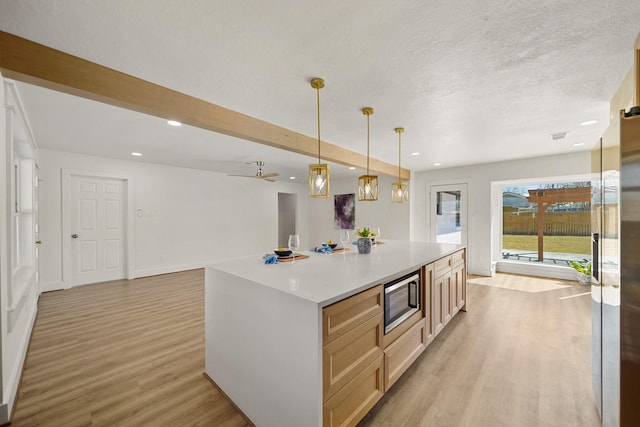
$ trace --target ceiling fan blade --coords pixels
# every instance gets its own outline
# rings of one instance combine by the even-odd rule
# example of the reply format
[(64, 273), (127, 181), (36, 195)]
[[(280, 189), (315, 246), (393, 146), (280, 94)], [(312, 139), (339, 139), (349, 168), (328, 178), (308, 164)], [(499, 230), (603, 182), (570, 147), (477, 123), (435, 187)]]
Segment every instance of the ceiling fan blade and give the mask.
[(269, 176), (265, 175), (261, 176), (253, 175), (243, 175), (229, 174), (226, 176), (238, 177), (251, 178), (255, 178), (271, 182), (275, 182), (275, 180), (271, 179), (270, 178), (270, 174)]
[(245, 164), (252, 164), (254, 163), (258, 165), (258, 170), (256, 175), (249, 175), (233, 174), (229, 174), (226, 176), (244, 177), (253, 178), (257, 178), (271, 182), (276, 182), (270, 178), (279, 176), (279, 173), (274, 173), (264, 174), (262, 168), (264, 166), (264, 162), (260, 161), (255, 162), (249, 162)]

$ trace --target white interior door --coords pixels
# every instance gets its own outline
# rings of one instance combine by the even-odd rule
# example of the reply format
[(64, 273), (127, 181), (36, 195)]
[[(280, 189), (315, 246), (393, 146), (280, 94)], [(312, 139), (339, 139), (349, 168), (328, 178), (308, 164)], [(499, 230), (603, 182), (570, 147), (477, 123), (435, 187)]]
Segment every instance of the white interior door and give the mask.
[(430, 231), (431, 241), (439, 243), (451, 243), (467, 245), (467, 184), (457, 184), (455, 185), (445, 185), (431, 186), (430, 191)]
[(125, 224), (126, 186), (123, 180), (117, 179), (72, 175), (71, 180), (71, 198), (70, 227), (71, 235), (66, 237), (71, 239), (72, 285), (78, 285), (126, 278), (125, 259), (126, 261)]

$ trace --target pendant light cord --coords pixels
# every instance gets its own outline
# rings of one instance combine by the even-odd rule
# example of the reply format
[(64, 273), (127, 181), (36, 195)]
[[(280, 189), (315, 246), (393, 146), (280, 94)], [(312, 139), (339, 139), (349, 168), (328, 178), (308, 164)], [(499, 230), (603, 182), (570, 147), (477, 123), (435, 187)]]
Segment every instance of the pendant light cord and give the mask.
[(398, 134), (398, 182), (401, 182), (401, 135), (404, 131), (404, 127), (398, 127), (393, 130)]
[(320, 126), (320, 97), (319, 93), (320, 91), (320, 87), (318, 86), (316, 87), (317, 97), (317, 111), (318, 131), (317, 130), (318, 138), (318, 164), (322, 163), (321, 162), (320, 151), (321, 147)]
[(370, 141), (370, 114), (367, 114), (367, 175), (369, 175), (369, 155), (370, 149), (369, 151)]
[(398, 179), (399, 183), (401, 180), (400, 175), (401, 177), (401, 132), (398, 132), (399, 137), (398, 150), (399, 156), (398, 154), (399, 159), (398, 164)]

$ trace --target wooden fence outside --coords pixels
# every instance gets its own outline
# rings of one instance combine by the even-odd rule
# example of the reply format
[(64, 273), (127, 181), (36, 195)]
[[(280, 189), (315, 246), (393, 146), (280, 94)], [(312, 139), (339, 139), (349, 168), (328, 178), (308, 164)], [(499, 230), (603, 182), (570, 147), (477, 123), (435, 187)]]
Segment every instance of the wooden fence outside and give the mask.
[[(589, 236), (591, 233), (591, 211), (580, 211), (578, 212), (544, 212), (544, 235), (549, 236)], [(503, 234), (512, 235), (537, 235), (536, 212), (503, 212)]]

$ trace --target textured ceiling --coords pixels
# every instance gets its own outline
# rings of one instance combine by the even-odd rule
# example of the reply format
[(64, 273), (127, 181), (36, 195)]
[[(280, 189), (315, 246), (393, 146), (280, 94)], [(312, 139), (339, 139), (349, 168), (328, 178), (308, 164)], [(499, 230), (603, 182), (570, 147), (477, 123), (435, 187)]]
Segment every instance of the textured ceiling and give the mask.
[[(530, 2), (515, 0), (384, 1), (304, 0), (241, 1), (101, 0), (68, 2), (64, 0), (0, 0), (0, 29), (313, 137), (316, 133), (315, 94), (308, 81), (318, 75), (327, 81), (321, 95), (323, 140), (361, 152), (366, 152), (366, 120), (359, 109), (372, 105), (376, 111), (371, 118), (371, 156), (396, 164), (397, 160), (397, 136), (392, 129), (403, 125), (403, 165), (415, 171), (433, 169), (436, 161), (446, 167), (561, 153), (591, 147), (603, 132), (608, 123), (608, 102), (633, 63), (632, 49), (640, 27), (640, 2), (611, 0), (565, 0)], [(145, 161), (216, 170), (239, 172), (237, 164), (260, 157), (282, 175), (304, 176), (309, 158), (187, 127), (168, 128), (161, 120), (26, 85), (19, 86), (39, 146), (127, 159), (131, 151), (143, 151)], [(552, 142), (551, 133), (569, 131), (566, 139)], [(596, 126), (580, 126), (581, 121), (598, 119)], [(339, 174), (354, 173), (342, 168), (336, 168)], [(584, 141), (581, 148), (571, 146)]]

